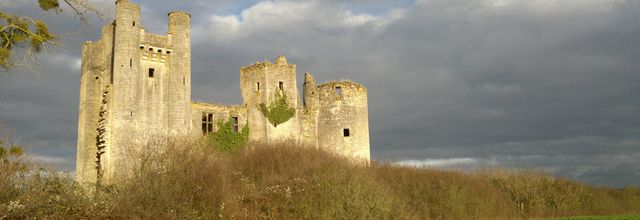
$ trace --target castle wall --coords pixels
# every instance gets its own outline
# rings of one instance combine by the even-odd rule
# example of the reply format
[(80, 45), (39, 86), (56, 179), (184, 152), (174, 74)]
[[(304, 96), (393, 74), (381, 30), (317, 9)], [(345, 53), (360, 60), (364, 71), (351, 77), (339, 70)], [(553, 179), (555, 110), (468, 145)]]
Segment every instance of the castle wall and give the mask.
[[(240, 73), (241, 90), (244, 100), (243, 104), (247, 107), (249, 123), (251, 130), (249, 137), (249, 142), (270, 143), (275, 143), (292, 140), (299, 141), (299, 132), (301, 128), (300, 121), (300, 115), (302, 114), (297, 87), (296, 72), (296, 65), (287, 63), (286, 58), (282, 56), (274, 63), (267, 61), (241, 68)], [(275, 126), (269, 123), (267, 119), (260, 110), (260, 104), (264, 104), (268, 105), (275, 100), (275, 96), (278, 91), (287, 96), (289, 106), (297, 110), (295, 116), (286, 122)]]
[(168, 127), (167, 118), (169, 113), (167, 107), (168, 104), (166, 99), (170, 82), (171, 66), (171, 57), (167, 48), (160, 47), (152, 45), (162, 45), (145, 42), (142, 42), (139, 47), (140, 53), (140, 65), (141, 73), (139, 73), (141, 79), (140, 92), (137, 102), (138, 106), (138, 113), (136, 122), (139, 129), (151, 136), (166, 136)]
[[(240, 131), (243, 127), (247, 125), (247, 108), (243, 106), (229, 106), (210, 103), (203, 103), (195, 102), (191, 104), (191, 119), (192, 117), (191, 126), (191, 135), (198, 137), (218, 130), (217, 123), (221, 121), (225, 122), (233, 117), (238, 117), (238, 131)], [(211, 128), (207, 128), (208, 124), (206, 123), (212, 123)], [(212, 117), (210, 120), (209, 118), (210, 113)]]
[[(96, 183), (98, 174), (96, 168), (100, 163), (101, 158), (104, 154), (98, 154), (98, 141), (103, 147), (107, 141), (105, 126), (107, 122), (105, 115), (100, 115), (101, 110), (105, 110), (109, 103), (104, 103), (108, 96), (105, 92), (111, 81), (111, 75), (112, 67), (111, 62), (114, 25), (106, 25), (102, 31), (102, 39), (96, 42), (87, 42), (83, 45), (80, 87), (80, 99), (78, 125), (77, 160), (77, 165), (76, 172), (79, 182), (84, 183)], [(99, 136), (99, 130), (104, 134)]]
[(317, 89), (316, 82), (313, 76), (309, 73), (305, 73), (305, 80), (303, 86), (304, 107), (301, 121), (302, 125), (302, 142), (304, 145), (318, 147), (318, 127), (319, 101)]
[(368, 123), (367, 89), (362, 85), (346, 81), (336, 81), (322, 84), (318, 86), (319, 100), (318, 133), (318, 142), (320, 148), (327, 149), (348, 157), (369, 160), (370, 156), (369, 130)]

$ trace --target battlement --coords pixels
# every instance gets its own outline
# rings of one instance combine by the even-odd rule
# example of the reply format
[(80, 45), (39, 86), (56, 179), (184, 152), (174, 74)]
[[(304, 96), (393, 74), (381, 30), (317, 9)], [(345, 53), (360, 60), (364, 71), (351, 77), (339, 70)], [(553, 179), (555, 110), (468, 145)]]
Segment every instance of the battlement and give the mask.
[(144, 37), (142, 40), (142, 44), (145, 44), (151, 47), (161, 47), (165, 48), (169, 47), (167, 36), (163, 35), (156, 34), (144, 32)]
[(244, 108), (244, 106), (238, 105), (227, 105), (216, 103), (197, 102), (191, 102), (191, 106), (193, 107), (200, 108), (229, 108), (234, 109), (232, 108), (239, 109)]
[(292, 68), (296, 68), (296, 64), (289, 64), (287, 61), (285, 56), (279, 56), (276, 61), (275, 63), (266, 60), (262, 62), (257, 62), (251, 65), (242, 67), (240, 68), (241, 73), (246, 73), (253, 72), (256, 70), (262, 70), (268, 68), (279, 68), (283, 67)]
[(171, 16), (173, 15), (171, 14), (178, 15), (185, 15), (189, 17), (190, 19), (192, 15), (190, 13), (183, 11), (172, 11), (170, 12), (166, 15)]
[(366, 91), (367, 89), (365, 86), (359, 83), (354, 82), (350, 80), (337, 80), (333, 81), (329, 81), (322, 83), (317, 87), (322, 88), (326, 88), (330, 87), (334, 88), (338, 86), (341, 86), (345, 88), (355, 88), (358, 90), (362, 90)]

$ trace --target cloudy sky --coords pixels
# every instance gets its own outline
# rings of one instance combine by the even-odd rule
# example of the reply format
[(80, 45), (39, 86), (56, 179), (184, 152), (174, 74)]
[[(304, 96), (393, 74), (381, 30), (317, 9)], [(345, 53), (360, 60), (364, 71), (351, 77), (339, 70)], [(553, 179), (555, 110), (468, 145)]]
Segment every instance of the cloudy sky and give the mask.
[[(275, 59), (279, 55), (286, 55), (290, 62), (297, 64), (299, 83), (304, 72), (313, 72), (317, 80), (348, 79), (363, 83), (368, 87), (372, 157), (377, 160), (396, 161), (400, 163), (445, 168), (481, 167), (533, 168), (593, 184), (608, 186), (640, 185), (640, 23), (640, 1), (634, 0), (383, 0), (236, 1), (226, 0), (157, 1), (133, 0), (142, 6), (144, 27), (151, 33), (166, 33), (167, 12), (178, 8), (192, 13), (192, 53), (193, 100), (235, 104), (242, 103), (239, 88), (239, 67), (259, 61)], [(82, 26), (66, 8), (62, 13), (44, 13), (35, 7), (37, 0), (0, 0), (0, 10), (45, 18), (56, 32), (65, 34), (61, 40), (64, 45), (41, 56), (34, 72), (13, 70), (0, 76), (0, 119), (5, 133), (14, 133), (21, 143), (27, 146), (35, 159), (72, 172), (75, 167), (76, 140), (79, 84), (80, 48), (82, 41), (99, 39), (99, 28), (114, 15), (114, 3), (109, 0), (94, 1), (107, 18), (103, 20), (92, 19), (90, 26)]]

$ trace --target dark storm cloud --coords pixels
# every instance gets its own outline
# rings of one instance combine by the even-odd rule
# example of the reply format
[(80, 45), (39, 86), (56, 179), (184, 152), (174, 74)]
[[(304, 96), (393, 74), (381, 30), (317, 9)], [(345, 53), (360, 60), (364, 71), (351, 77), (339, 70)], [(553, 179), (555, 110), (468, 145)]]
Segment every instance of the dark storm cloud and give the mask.
[[(173, 1), (160, 4), (150, 1), (135, 1), (142, 4), (144, 26), (152, 33), (166, 33), (166, 12), (176, 9), (192, 12), (192, 53), (193, 100), (240, 105), (239, 68), (257, 61), (270, 60), (282, 54), (298, 66), (299, 84), (303, 71), (313, 72), (319, 81), (346, 78), (365, 84), (369, 89), (369, 102), (372, 155), (377, 160), (409, 161), (413, 164), (524, 167), (530, 167), (595, 184), (617, 186), (640, 183), (640, 100), (639, 71), (640, 44), (636, 41), (640, 35), (640, 2), (629, 0), (580, 0), (560, 1), (542, 0), (520, 1), (505, 0), (342, 1), (224, 1)], [(78, 71), (73, 63), (78, 60), (81, 41), (98, 39), (96, 28), (65, 41), (66, 48), (60, 53), (42, 58), (47, 73), (37, 80), (4, 79), (0, 83), (0, 119), (25, 139), (47, 150), (35, 150), (39, 154), (68, 169), (73, 168), (77, 110)], [(71, 33), (78, 28), (69, 15), (55, 22), (54, 26)], [(72, 161), (64, 163), (54, 158)]]

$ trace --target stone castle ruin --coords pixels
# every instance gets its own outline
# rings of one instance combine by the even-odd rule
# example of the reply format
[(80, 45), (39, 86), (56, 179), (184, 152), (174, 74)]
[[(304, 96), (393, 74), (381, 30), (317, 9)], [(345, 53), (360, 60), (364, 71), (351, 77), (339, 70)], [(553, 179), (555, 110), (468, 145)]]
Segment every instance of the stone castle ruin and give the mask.
[[(169, 26), (167, 35), (158, 35), (146, 32), (140, 22), (140, 6), (125, 0), (116, 0), (116, 20), (102, 29), (102, 38), (95, 42), (87, 42), (83, 45), (82, 56), (77, 162), (77, 180), (82, 183), (110, 182), (121, 173), (126, 173), (127, 160), (131, 160), (132, 145), (153, 137), (169, 137), (202, 136), (216, 131), (216, 120), (233, 120), (235, 133), (246, 126), (250, 128), (248, 143), (276, 143), (286, 141), (322, 148), (355, 159), (369, 161), (370, 155), (367, 100), (367, 89), (362, 85), (348, 81), (334, 81), (317, 85), (312, 75), (305, 72), (303, 88), (303, 99), (299, 99), (296, 77), (296, 65), (288, 63), (285, 57), (281, 56), (274, 63), (266, 61), (240, 68), (240, 86), (243, 99), (242, 105), (231, 106), (191, 101), (191, 65), (190, 14), (178, 11), (168, 13)], [(265, 111), (266, 107), (284, 98), (293, 115), (282, 122), (273, 123)]]

